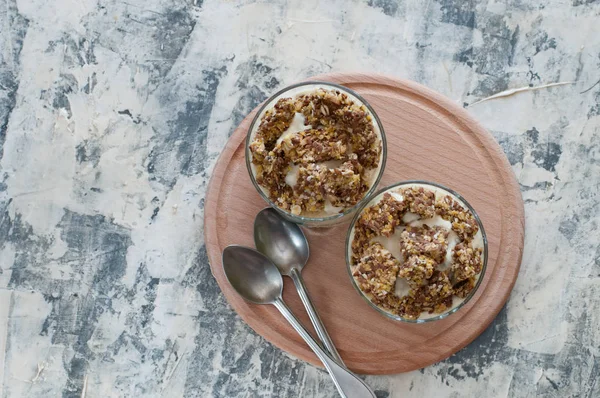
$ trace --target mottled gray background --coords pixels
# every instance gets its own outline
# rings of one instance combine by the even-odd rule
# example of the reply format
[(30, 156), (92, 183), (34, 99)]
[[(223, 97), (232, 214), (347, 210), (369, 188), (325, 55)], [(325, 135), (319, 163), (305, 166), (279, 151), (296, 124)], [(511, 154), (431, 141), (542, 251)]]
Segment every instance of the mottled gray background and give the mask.
[[(466, 107), (501, 143), (520, 183), (525, 203), (527, 228), (523, 266), (510, 300), (489, 329), (471, 345), (440, 364), (407, 374), (366, 378), (382, 397), (600, 397), (600, 146), (600, 84), (594, 85), (600, 78), (600, 0), (460, 0), (278, 1), (273, 2), (200, 0), (0, 0), (0, 389), (4, 397), (270, 397), (332, 397), (336, 394), (325, 372), (285, 355), (251, 331), (227, 305), (210, 273), (203, 241), (204, 194), (217, 156), (236, 125), (257, 104), (279, 88), (318, 73), (351, 70), (381, 72), (421, 82)], [(558, 82), (575, 83), (470, 105), (478, 100), (507, 89)]]

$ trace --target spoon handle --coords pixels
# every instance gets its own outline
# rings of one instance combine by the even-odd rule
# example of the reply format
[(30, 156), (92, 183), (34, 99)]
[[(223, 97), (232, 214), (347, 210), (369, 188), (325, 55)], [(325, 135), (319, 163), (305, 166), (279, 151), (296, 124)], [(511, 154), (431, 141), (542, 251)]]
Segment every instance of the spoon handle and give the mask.
[(273, 303), (286, 319), (300, 335), (323, 363), (330, 375), (338, 391), (343, 398), (376, 398), (374, 392), (359, 378), (348, 370), (337, 363), (325, 352), (300, 323), (280, 297)]
[(303, 304), (316, 331), (319, 338), (323, 343), (332, 358), (341, 365), (344, 366), (344, 363), (335, 346), (316, 310), (308, 294), (300, 271), (296, 268), (292, 268), (290, 275), (294, 283)]

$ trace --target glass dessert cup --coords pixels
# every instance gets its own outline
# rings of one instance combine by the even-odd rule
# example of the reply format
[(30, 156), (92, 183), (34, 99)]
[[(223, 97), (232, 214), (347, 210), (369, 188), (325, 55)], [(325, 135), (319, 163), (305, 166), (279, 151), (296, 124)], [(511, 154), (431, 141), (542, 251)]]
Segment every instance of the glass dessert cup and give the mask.
[[(425, 323), (443, 319), (456, 312), (468, 303), (476, 293), (485, 275), (487, 266), (488, 252), (488, 244), (486, 235), (481, 220), (471, 205), (458, 193), (448, 188), (438, 184), (425, 181), (416, 180), (401, 182), (391, 185), (380, 190), (371, 196), (364, 202), (356, 212), (350, 224), (347, 235), (346, 242), (346, 250), (345, 254), (347, 269), (353, 286), (365, 301), (374, 309), (386, 317), (399, 321), (410, 323)], [(440, 194), (446, 194), (450, 196), (472, 214), (477, 224), (479, 230), (473, 239), (474, 242), (477, 239), (482, 248), (481, 257), (482, 264), (481, 270), (476, 276), (476, 281), (474, 286), (464, 298), (452, 297), (454, 301), (452, 307), (440, 313), (423, 313), (416, 319), (408, 318), (392, 312), (374, 303), (366, 292), (362, 290), (353, 274), (353, 269), (356, 265), (352, 263), (352, 242), (354, 238), (355, 226), (365, 209), (378, 203), (386, 192), (396, 191), (400, 188), (409, 188), (411, 187), (421, 187), (431, 190)]]
[[(254, 118), (248, 131), (245, 146), (246, 166), (252, 182), (257, 191), (266, 203), (275, 209), (285, 218), (293, 222), (310, 228), (321, 227), (329, 227), (349, 221), (358, 208), (364, 203), (377, 188), (384, 171), (387, 157), (387, 149), (385, 133), (380, 120), (374, 110), (365, 99), (353, 91), (343, 86), (329, 82), (309, 81), (289, 86), (281, 90), (265, 101)], [(345, 94), (354, 102), (365, 107), (371, 117), (372, 126), (379, 139), (381, 146), (378, 167), (372, 171), (369, 187), (362, 197), (357, 203), (338, 212), (316, 216), (297, 215), (279, 206), (270, 198), (265, 189), (257, 181), (255, 173), (255, 167), (252, 161), (252, 154), (250, 147), (262, 118), (266, 111), (272, 108), (278, 100), (295, 95), (314, 92), (320, 88), (339, 91)]]

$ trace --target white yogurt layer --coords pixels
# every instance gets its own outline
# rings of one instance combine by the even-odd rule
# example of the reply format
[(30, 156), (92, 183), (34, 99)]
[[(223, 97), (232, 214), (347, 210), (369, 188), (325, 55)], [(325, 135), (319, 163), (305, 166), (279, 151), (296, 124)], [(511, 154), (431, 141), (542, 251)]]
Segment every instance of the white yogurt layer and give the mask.
[[(448, 237), (448, 245), (444, 262), (437, 266), (438, 270), (443, 271), (450, 267), (452, 263), (453, 253), (454, 248), (460, 241), (459, 237), (451, 228), (451, 223), (438, 215), (428, 219), (420, 219), (419, 215), (412, 213), (406, 213), (403, 217), (402, 221), (408, 225), (413, 226), (421, 226), (426, 225), (430, 227), (439, 226), (444, 228), (450, 231)], [(372, 199), (366, 207), (372, 206), (380, 201), (385, 193), (390, 193), (396, 200), (403, 201), (403, 197), (398, 190), (405, 188), (417, 187), (422, 187), (435, 193), (436, 201), (447, 195), (449, 195), (466, 209), (469, 209), (462, 200), (444, 189), (424, 184), (407, 184), (381, 193)], [(406, 226), (398, 226), (390, 237), (378, 236), (372, 239), (372, 242), (378, 242), (387, 250), (402, 264), (405, 260), (400, 248), (400, 235)], [(406, 296), (410, 289), (405, 278), (397, 278), (395, 288), (394, 294), (399, 297)], [(472, 242), (473, 248), (484, 248), (483, 234), (480, 229), (474, 237)], [(453, 295), (453, 306), (445, 312), (460, 305), (465, 300)], [(438, 316), (441, 314), (430, 314), (427, 312), (422, 312), (419, 319), (425, 319)], [(350, 237), (350, 243), (354, 238), (354, 229)], [(352, 254), (350, 246), (348, 249), (350, 259)], [(479, 273), (476, 277), (476, 280), (480, 277)]]
[(285, 138), (292, 135), (305, 130), (313, 127), (309, 125), (305, 125), (305, 116), (301, 113), (295, 113), (295, 114), (290, 125), (282, 134), (276, 141), (276, 145), (280, 144)]
[[(309, 94), (321, 88), (327, 90), (334, 90), (338, 89), (343, 92), (352, 100), (357, 104), (365, 104), (351, 93), (336, 87), (320, 84), (302, 85), (288, 90), (274, 98), (263, 110), (260, 114), (258, 120), (282, 98), (296, 98), (301, 95)], [(277, 140), (277, 144), (281, 143), (285, 138), (313, 127), (309, 125), (304, 125), (305, 120), (304, 115), (300, 113), (296, 113), (290, 125)], [(304, 212), (301, 216), (316, 218), (331, 216), (340, 213), (345, 208), (334, 206), (327, 200), (323, 211), (310, 213)], [(286, 175), (285, 180), (286, 184), (293, 188), (297, 184), (299, 167), (293, 164), (291, 168)], [(369, 188), (371, 188), (379, 174), (382, 164), (381, 158), (377, 169), (367, 170), (366, 175), (368, 182)], [(318, 163), (316, 164), (326, 166), (331, 169), (340, 167), (343, 162), (335, 160)], [(381, 141), (381, 132), (373, 114), (365, 107), (366, 111), (371, 117), (373, 121), (372, 125), (380, 141)], [(250, 141), (251, 143), (254, 139), (260, 123), (256, 122), (250, 134)], [(251, 169), (254, 175), (256, 175), (255, 165), (251, 163)], [(262, 191), (268, 196), (268, 192), (265, 188), (261, 186)]]

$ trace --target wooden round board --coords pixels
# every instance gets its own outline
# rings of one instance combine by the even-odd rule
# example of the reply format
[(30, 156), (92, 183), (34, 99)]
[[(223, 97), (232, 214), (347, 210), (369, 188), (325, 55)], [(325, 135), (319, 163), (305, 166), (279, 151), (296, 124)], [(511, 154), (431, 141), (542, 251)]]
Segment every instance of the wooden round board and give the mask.
[[(474, 340), (491, 322), (505, 303), (518, 275), (524, 242), (524, 210), (519, 188), (507, 159), (493, 137), (459, 106), (439, 94), (416, 83), (383, 76), (354, 74), (327, 74), (310, 79), (339, 83), (356, 91), (370, 103), (380, 117), (387, 137), (388, 158), (380, 188), (399, 181), (418, 179), (440, 183), (462, 194), (481, 217), (489, 242), (489, 255), (487, 271), (478, 292), (466, 306), (444, 320), (421, 324), (408, 324), (388, 319), (371, 308), (352, 287), (345, 262), (344, 252), (348, 223), (327, 229), (305, 229), (310, 245), (311, 257), (303, 272), (307, 288), (326, 327), (347, 366), (355, 372), (365, 374), (386, 374), (410, 371), (427, 366), (448, 357)], [(256, 109), (242, 121), (232, 135), (217, 163), (207, 193), (205, 208), (205, 240), (212, 272), (228, 301), (247, 324), (273, 344), (294, 356), (320, 366), (318, 359), (273, 306), (254, 305), (245, 301), (233, 291), (222, 270), (221, 253), (228, 244), (239, 244), (253, 247), (253, 224), (255, 216), (266, 205), (252, 185), (245, 166), (244, 144), (247, 131)], [(288, 305), (305, 326), (315, 335), (307, 315), (291, 281), (286, 276), (283, 296)]]

